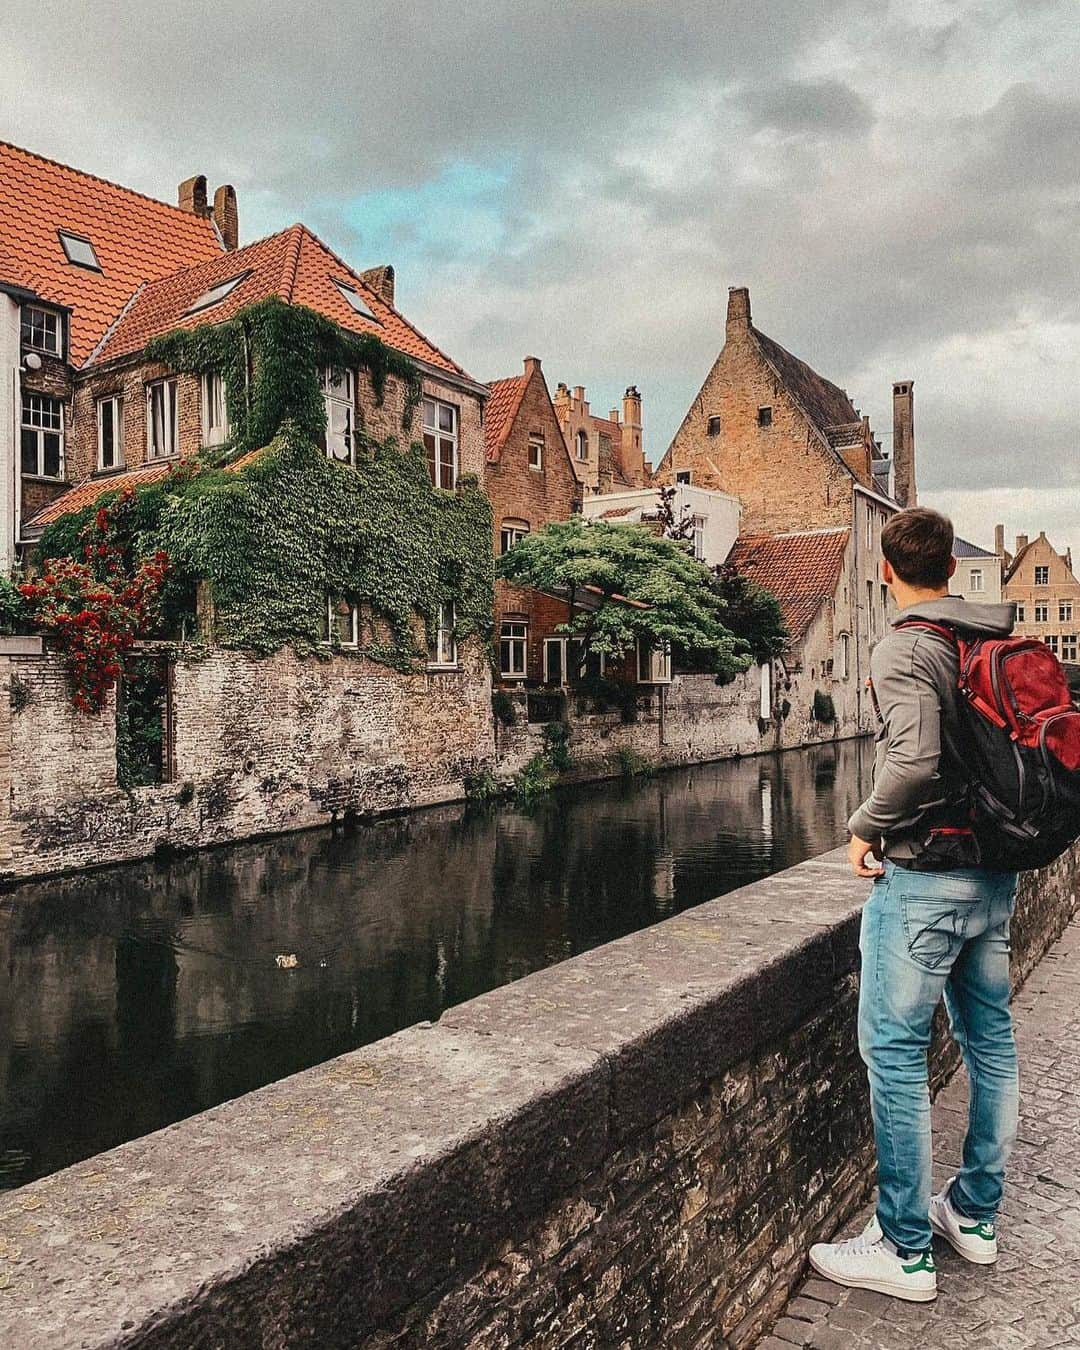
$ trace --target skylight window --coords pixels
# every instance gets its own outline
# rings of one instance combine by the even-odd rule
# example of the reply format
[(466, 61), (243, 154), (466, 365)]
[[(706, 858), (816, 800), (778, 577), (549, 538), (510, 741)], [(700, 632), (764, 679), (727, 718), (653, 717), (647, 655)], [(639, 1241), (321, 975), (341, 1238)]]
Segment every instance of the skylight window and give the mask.
[(217, 304), (225, 298), (248, 276), (250, 272), (245, 272), (217, 284), (200, 295), (192, 304), (186, 312), (188, 315)]
[(362, 316), (378, 322), (375, 315), (359, 292), (355, 288), (333, 278), (334, 284), (353, 309)]
[(58, 234), (68, 260), (71, 264), (93, 270), (103, 271), (91, 241), (84, 237), (60, 229)]

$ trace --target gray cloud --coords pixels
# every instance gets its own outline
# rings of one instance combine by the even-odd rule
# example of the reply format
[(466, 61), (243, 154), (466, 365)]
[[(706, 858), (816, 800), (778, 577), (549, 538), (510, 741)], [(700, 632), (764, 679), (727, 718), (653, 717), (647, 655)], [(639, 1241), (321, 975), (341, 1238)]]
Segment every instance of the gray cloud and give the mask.
[(800, 135), (827, 139), (837, 135), (844, 136), (865, 133), (872, 126), (874, 119), (873, 111), (866, 100), (843, 82), (834, 78), (808, 81), (782, 81), (772, 86), (750, 92), (746, 98), (746, 105), (753, 124), (759, 129), (772, 129), (786, 135)]

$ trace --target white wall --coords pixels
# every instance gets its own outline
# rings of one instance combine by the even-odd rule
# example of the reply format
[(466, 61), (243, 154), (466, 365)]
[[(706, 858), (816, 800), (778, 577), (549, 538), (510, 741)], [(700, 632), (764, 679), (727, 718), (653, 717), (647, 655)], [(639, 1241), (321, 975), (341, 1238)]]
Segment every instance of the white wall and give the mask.
[[(739, 533), (740, 504), (738, 499), (728, 494), (679, 483), (675, 488), (674, 509), (675, 519), (680, 520), (684, 515), (698, 517), (704, 522), (703, 561), (710, 566), (716, 566), (725, 561)], [(610, 511), (626, 508), (627, 516), (610, 520), (615, 524), (640, 522), (642, 515), (656, 511), (659, 500), (658, 489), (652, 487), (585, 497), (582, 512), (586, 519), (596, 519)]]
[[(956, 569), (949, 586), (950, 594), (974, 601), (986, 603), (999, 603), (1001, 599), (1001, 581), (1002, 561), (998, 556), (984, 558), (958, 558)], [(971, 583), (972, 570), (982, 572), (982, 590), (973, 590)]]

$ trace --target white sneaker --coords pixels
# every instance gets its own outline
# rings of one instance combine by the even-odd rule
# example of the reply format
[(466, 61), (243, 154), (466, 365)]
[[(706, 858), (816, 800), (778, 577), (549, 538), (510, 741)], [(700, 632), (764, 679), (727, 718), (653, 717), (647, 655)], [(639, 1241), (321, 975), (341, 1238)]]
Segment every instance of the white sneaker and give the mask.
[(809, 1253), (810, 1264), (816, 1272), (829, 1280), (848, 1287), (868, 1289), (908, 1301), (927, 1302), (937, 1298), (936, 1270), (932, 1250), (902, 1258), (886, 1245), (875, 1217), (861, 1235), (841, 1242), (814, 1244)]
[(943, 1190), (932, 1197), (929, 1207), (929, 1219), (933, 1231), (947, 1240), (957, 1253), (973, 1264), (987, 1265), (995, 1263), (998, 1258), (995, 1224), (970, 1220), (955, 1210), (949, 1198), (949, 1191), (955, 1179), (950, 1178)]

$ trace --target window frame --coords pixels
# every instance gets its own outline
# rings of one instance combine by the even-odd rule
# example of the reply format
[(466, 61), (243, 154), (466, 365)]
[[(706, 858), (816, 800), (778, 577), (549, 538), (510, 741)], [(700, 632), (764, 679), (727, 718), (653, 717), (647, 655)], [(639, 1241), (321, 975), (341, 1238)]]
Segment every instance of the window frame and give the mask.
[(707, 525), (707, 518), (700, 515), (693, 515), (692, 520), (692, 533), (691, 540), (694, 559), (702, 563), (705, 561), (705, 533)]
[[(319, 645), (344, 650), (357, 650), (360, 645), (360, 603), (349, 599), (342, 595), (327, 591), (325, 599), (325, 634), (319, 638)], [(346, 603), (349, 608), (348, 616), (351, 636), (344, 640), (340, 635), (338, 620), (347, 616), (337, 613), (337, 607)]]
[[(559, 663), (562, 674), (558, 684), (560, 688), (571, 687), (576, 680), (588, 677), (588, 656), (584, 666), (579, 666), (573, 680), (570, 673), (571, 657), (571, 646), (575, 645), (584, 648), (584, 640), (578, 636), (568, 635), (551, 635), (543, 638), (542, 657), (542, 684), (551, 686), (554, 682), (551, 673), (550, 649), (556, 647), (560, 650)], [(606, 654), (601, 652), (589, 654), (598, 661), (598, 674), (602, 679), (606, 672)]]
[[(500, 677), (505, 680), (523, 680), (527, 678), (528, 670), (528, 657), (529, 623), (527, 618), (517, 617), (505, 617), (500, 622), (499, 645), (499, 657)], [(507, 632), (508, 629), (522, 630), (518, 632)], [(514, 660), (515, 656), (521, 657), (519, 663)], [(506, 658), (508, 653), (511, 659), (508, 664)]]
[(1049, 574), (1050, 570), (1049, 565), (1036, 565), (1034, 568), (1034, 585), (1039, 586), (1049, 585)]
[(984, 573), (982, 568), (971, 568), (969, 572), (969, 591), (973, 593), (984, 593)]
[(228, 298), (251, 273), (251, 269), (247, 269), (241, 273), (214, 284), (201, 293), (184, 312), (185, 316), (192, 315), (215, 306)]
[[(21, 306), (20, 317), (20, 348), (64, 359), (64, 317), (62, 313), (45, 305), (26, 303)], [(33, 324), (26, 321), (32, 313), (55, 321), (55, 346), (40, 345), (32, 340)], [(31, 337), (26, 336), (29, 330)]]
[(1077, 634), (1061, 634), (1061, 660), (1074, 665), (1077, 661), (1078, 647)]
[(443, 600), (438, 603), (436, 614), (436, 623), (433, 642), (429, 647), (429, 656), (428, 669), (433, 671), (458, 669), (459, 665), (459, 654), (456, 633), (456, 603), (452, 600)]
[[(99, 472), (108, 472), (124, 467), (124, 455), (123, 396), (119, 392), (100, 396), (96, 402), (97, 449), (96, 464)], [(103, 412), (106, 404), (113, 404), (112, 417), (114, 457), (112, 463), (105, 463), (103, 429)]]
[[(326, 424), (324, 435), (324, 450), (327, 457), (337, 462), (356, 465), (356, 375), (354, 369), (327, 365), (320, 368), (320, 390), (323, 399)], [(334, 429), (334, 409), (340, 410), (344, 417), (344, 428), (339, 431)], [(346, 453), (340, 455), (333, 447), (338, 443)], [(344, 380), (345, 394), (339, 393), (338, 386)]]
[(1036, 603), (1034, 607), (1034, 621), (1036, 624), (1043, 623), (1049, 623), (1049, 602), (1044, 603)]
[(1015, 620), (1016, 623), (1021, 623), (1025, 622), (1025, 604), (1017, 602)]
[(715, 437), (720, 435), (722, 431), (722, 420), (720, 416), (716, 414), (708, 416), (706, 427), (707, 436), (711, 437)]
[[(528, 467), (535, 472), (544, 472), (544, 437), (542, 432), (530, 432), (528, 440)], [(534, 450), (536, 453), (534, 459)]]
[[(215, 447), (226, 443), (230, 433), (224, 377), (219, 370), (203, 371), (200, 381), (201, 426), (202, 445), (206, 447)], [(220, 420), (217, 426), (211, 426), (210, 415), (212, 411), (220, 411)], [(220, 391), (220, 400), (214, 397), (214, 388)]]
[[(505, 555), (513, 547), (532, 532), (529, 522), (521, 518), (504, 518), (500, 525), (500, 556)], [(507, 540), (509, 536), (513, 536), (508, 545)]]
[(1072, 621), (1073, 615), (1073, 605), (1071, 600), (1059, 600), (1058, 604), (1059, 620), (1060, 623), (1067, 623)]
[[(176, 376), (169, 376), (146, 382), (146, 452), (148, 461), (160, 461), (175, 458), (179, 453), (179, 384)], [(169, 421), (171, 436), (171, 448), (165, 452), (154, 452), (154, 392), (159, 389), (163, 391), (163, 405), (167, 405), (171, 399), (171, 417)], [(171, 397), (165, 398), (165, 392), (171, 389)], [(165, 427), (164, 412), (163, 410), (162, 427), (164, 433)]]
[[(666, 643), (654, 644), (638, 638), (635, 645), (635, 656), (636, 680), (637, 684), (656, 685), (667, 685), (672, 683), (672, 659), (670, 645)], [(660, 659), (660, 675), (655, 674), (655, 660), (658, 655)], [(644, 678), (642, 674), (643, 668), (647, 672)], [(648, 666), (642, 665), (648, 660)]]
[[(54, 482), (65, 480), (66, 438), (66, 411), (63, 400), (49, 394), (23, 389), (20, 408), (19, 476), (39, 478)], [(59, 445), (57, 474), (45, 472), (45, 436), (58, 436)], [(44, 418), (44, 404), (52, 404), (58, 411), (58, 424), (47, 425), (41, 420), (36, 422), (29, 420), (28, 411), (35, 400), (41, 405), (39, 417)], [(32, 470), (26, 469), (23, 460), (25, 450), (24, 439), (28, 432), (33, 434), (36, 442), (36, 467)]]
[(757, 410), (757, 425), (761, 428), (767, 428), (773, 426), (773, 405), (760, 405)]
[[(103, 274), (103, 269), (91, 239), (68, 229), (58, 228), (57, 233), (67, 261), (71, 265)], [(68, 243), (69, 240), (86, 245), (94, 261), (90, 262), (72, 256)]]
[[(429, 477), (433, 487), (441, 491), (455, 491), (460, 473), (460, 407), (425, 393), (421, 401), (421, 429)], [(451, 419), (451, 428), (443, 428), (441, 414), (443, 410), (449, 411)], [(450, 483), (443, 482), (445, 468), (449, 469)], [(444, 458), (444, 452), (449, 448), (449, 463)], [(429, 406), (432, 410), (429, 422)]]
[(576, 457), (579, 462), (586, 462), (589, 458), (589, 447), (588, 434), (586, 430), (582, 428), (577, 431), (575, 435), (575, 449)]
[(674, 480), (676, 486), (681, 485), (692, 486), (692, 470), (688, 469), (675, 471)]

